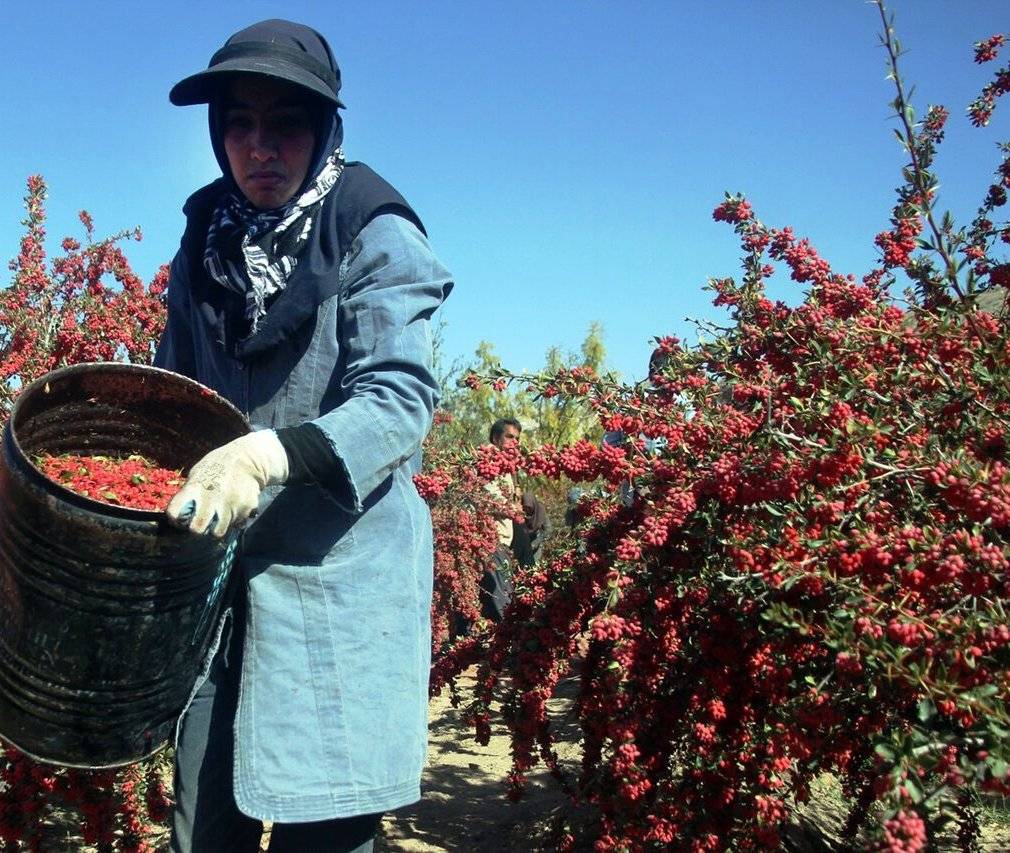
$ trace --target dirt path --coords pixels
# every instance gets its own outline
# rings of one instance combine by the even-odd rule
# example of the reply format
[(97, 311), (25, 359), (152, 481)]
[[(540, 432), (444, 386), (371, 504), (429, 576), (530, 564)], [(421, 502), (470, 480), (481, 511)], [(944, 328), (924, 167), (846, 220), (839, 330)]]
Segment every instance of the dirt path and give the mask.
[[(516, 804), (505, 799), (504, 779), (511, 766), (508, 735), (502, 725), (493, 723), (491, 740), (486, 747), (476, 743), (459, 710), (453, 709), (446, 691), (430, 705), (429, 760), (422, 782), (423, 797), (420, 803), (402, 809), (385, 819), (376, 852), (409, 851), (413, 853), (434, 853), (438, 851), (465, 851), (469, 853), (501, 853), (505, 851), (533, 851), (543, 848), (550, 815), (568, 803), (542, 765), (531, 774), (527, 795)], [(469, 672), (461, 681), (465, 685), (473, 678)]]

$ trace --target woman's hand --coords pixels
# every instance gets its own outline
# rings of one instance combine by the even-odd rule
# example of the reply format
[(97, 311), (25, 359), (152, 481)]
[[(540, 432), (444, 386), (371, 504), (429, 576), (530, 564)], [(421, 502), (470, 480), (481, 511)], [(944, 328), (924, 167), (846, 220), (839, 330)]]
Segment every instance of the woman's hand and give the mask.
[(185, 483), (169, 504), (166, 512), (172, 523), (196, 533), (207, 532), (221, 539), (231, 527), (244, 521), (254, 513), (258, 505), (260, 492), (265, 486), (282, 484), (287, 480), (289, 471), (287, 454), (273, 430), (262, 430), (245, 435), (209, 452), (193, 466)]

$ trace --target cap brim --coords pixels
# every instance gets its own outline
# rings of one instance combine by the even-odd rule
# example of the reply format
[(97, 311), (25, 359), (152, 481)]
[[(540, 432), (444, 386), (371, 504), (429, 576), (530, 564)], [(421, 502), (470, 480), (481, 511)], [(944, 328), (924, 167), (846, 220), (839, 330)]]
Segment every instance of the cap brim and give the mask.
[(237, 74), (255, 74), (292, 83), (310, 91), (339, 107), (345, 106), (322, 81), (310, 72), (292, 64), (280, 62), (275, 58), (268, 60), (260, 60), (254, 57), (244, 57), (225, 61), (203, 71), (183, 79), (173, 86), (169, 94), (170, 102), (177, 106), (183, 106), (208, 103), (215, 97), (228, 78)]

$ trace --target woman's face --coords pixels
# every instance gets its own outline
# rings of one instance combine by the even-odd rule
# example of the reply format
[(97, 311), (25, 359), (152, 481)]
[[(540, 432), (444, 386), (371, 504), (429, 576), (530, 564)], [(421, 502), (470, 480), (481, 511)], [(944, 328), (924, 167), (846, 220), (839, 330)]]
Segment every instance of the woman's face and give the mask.
[(268, 209), (280, 207), (293, 198), (305, 179), (314, 149), (313, 120), (302, 91), (291, 83), (252, 75), (236, 77), (227, 88), (223, 108), (223, 143), (233, 178), (245, 197), (257, 208)]

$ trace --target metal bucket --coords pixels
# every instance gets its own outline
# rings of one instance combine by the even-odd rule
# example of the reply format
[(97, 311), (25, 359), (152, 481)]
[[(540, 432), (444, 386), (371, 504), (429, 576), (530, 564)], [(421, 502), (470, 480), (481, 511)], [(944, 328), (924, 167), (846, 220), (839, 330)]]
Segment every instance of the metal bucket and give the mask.
[(34, 758), (59, 765), (97, 768), (128, 764), (155, 752), (165, 744), (194, 684), (209, 645), (227, 575), (234, 559), (235, 539), (220, 541), (171, 528), (162, 513), (108, 505), (79, 495), (45, 477), (30, 460), (41, 453), (124, 456), (138, 453), (161, 467), (187, 469), (206, 452), (250, 430), (240, 412), (205, 386), (168, 371), (137, 365), (100, 363), (70, 366), (41, 377), (21, 392), (4, 431), (0, 464), (0, 737)]

